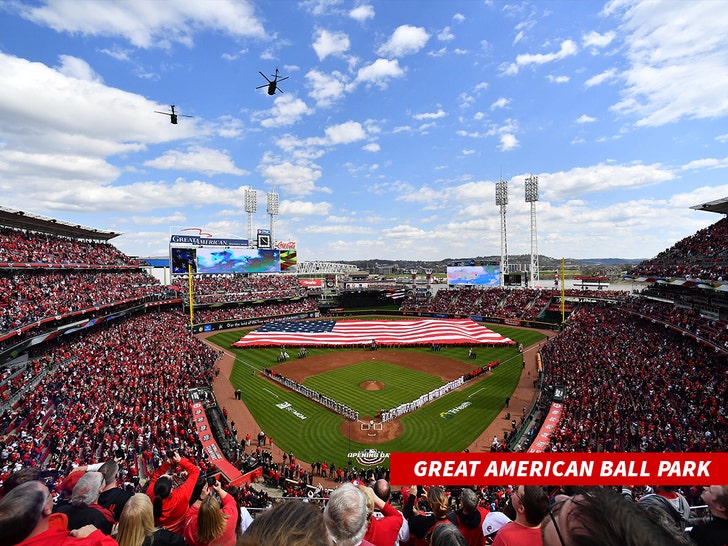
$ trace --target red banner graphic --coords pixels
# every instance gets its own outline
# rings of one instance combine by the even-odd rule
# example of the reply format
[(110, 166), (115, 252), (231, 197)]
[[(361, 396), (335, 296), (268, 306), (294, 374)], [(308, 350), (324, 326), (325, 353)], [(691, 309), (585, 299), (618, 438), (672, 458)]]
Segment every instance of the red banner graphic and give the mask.
[(704, 485), (728, 483), (728, 453), (715, 453), (453, 453), (390, 453), (391, 482), (400, 485), (541, 485), (609, 486), (618, 485)]

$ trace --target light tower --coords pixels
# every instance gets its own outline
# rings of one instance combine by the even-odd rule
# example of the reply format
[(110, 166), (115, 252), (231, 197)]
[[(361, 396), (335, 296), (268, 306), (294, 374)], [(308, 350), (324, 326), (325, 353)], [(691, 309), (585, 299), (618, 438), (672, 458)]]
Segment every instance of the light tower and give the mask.
[(245, 188), (245, 211), (248, 216), (248, 227), (247, 231), (248, 239), (248, 244), (251, 245), (253, 240), (253, 232), (252, 221), (253, 215), (257, 210), (257, 191), (250, 188)]
[(274, 221), (274, 216), (279, 214), (279, 198), (278, 194), (273, 191), (267, 194), (267, 212), (270, 217), (270, 237), (271, 245), (275, 246)]
[(530, 282), (539, 281), (539, 259), (537, 239), (536, 204), (539, 198), (538, 191), (538, 177), (532, 174), (525, 178), (525, 201), (531, 205), (531, 235), (530, 258)]
[(505, 276), (508, 271), (507, 235), (506, 232), (506, 206), (508, 203), (508, 182), (502, 179), (495, 184), (495, 204), (500, 207), (501, 225), (501, 275), (500, 282), (502, 287), (505, 286)]

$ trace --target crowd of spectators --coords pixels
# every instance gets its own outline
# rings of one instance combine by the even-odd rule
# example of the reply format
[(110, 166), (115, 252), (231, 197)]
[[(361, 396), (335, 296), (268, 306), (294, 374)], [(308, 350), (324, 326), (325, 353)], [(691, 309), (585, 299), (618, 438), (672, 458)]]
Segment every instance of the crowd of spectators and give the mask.
[(632, 272), (632, 277), (653, 277), (710, 280), (722, 282), (728, 278), (728, 247), (726, 243), (728, 239), (728, 217), (724, 217), (719, 221), (678, 242), (671, 247), (659, 253), (656, 257), (641, 262)]
[[(533, 289), (529, 288), (509, 289), (497, 287), (482, 288), (472, 287), (460, 287), (443, 290), (439, 290), (432, 301), (421, 301), (413, 298), (403, 301), (400, 310), (406, 311), (445, 314), (453, 316), (474, 316), (511, 318), (525, 320), (533, 320), (544, 311), (552, 300), (560, 298), (561, 294), (557, 286), (552, 289)], [(564, 295), (570, 298), (624, 300), (629, 297), (629, 292), (614, 290), (567, 289)]]
[(129, 257), (109, 243), (90, 241), (85, 241), (47, 234), (4, 227), (0, 227), (0, 264), (18, 263), (60, 265), (77, 264), (86, 266), (92, 264), (96, 267), (110, 266), (114, 267), (125, 266), (137, 266), (139, 261)]
[(725, 354), (648, 319), (641, 318), (615, 307), (593, 306), (582, 308), (571, 316), (563, 332), (541, 349), (545, 384), (565, 387), (563, 418), (551, 437), (552, 451), (678, 451), (685, 452), (724, 451), (728, 448), (728, 384), (725, 380)]
[(676, 307), (673, 303), (652, 299), (635, 299), (622, 306), (636, 313), (652, 319), (657, 319), (700, 338), (707, 340), (716, 345), (728, 350), (728, 319), (714, 319), (703, 316), (699, 310), (683, 307)]
[[(226, 274), (193, 275), (193, 300), (196, 305), (213, 303), (236, 302), (248, 302), (273, 299), (283, 299), (298, 298), (307, 296), (307, 289), (300, 284), (296, 275), (285, 275), (281, 274), (250, 276)], [(189, 284), (187, 275), (175, 276), (172, 283), (178, 290), (186, 302), (189, 298)]]
[(114, 305), (151, 297), (156, 298), (166, 296), (169, 291), (154, 278), (142, 270), (113, 272), (104, 271), (84, 272), (69, 270), (14, 270), (0, 270), (0, 333), (24, 327), (50, 317), (60, 316), (79, 311), (92, 310), (97, 307)]
[(26, 388), (17, 403), (10, 407), (4, 406), (0, 418), (3, 475), (20, 465), (41, 465), (62, 475), (81, 461), (107, 458), (117, 450), (124, 451), (130, 476), (139, 476), (139, 465), (147, 462), (153, 465), (171, 447), (197, 452), (196, 440), (191, 430), (188, 389), (193, 386), (211, 384), (218, 353), (191, 336), (185, 329), (185, 317), (177, 310), (144, 314), (118, 321), (70, 341), (60, 341), (54, 349), (28, 364), (30, 370), (39, 372), (33, 388)]
[(270, 317), (283, 316), (304, 313), (313, 313), (318, 311), (318, 307), (316, 299), (311, 297), (304, 298), (291, 301), (275, 302), (222, 308), (206, 309), (195, 309), (195, 323), (206, 323), (237, 320), (243, 320), (262, 317)]

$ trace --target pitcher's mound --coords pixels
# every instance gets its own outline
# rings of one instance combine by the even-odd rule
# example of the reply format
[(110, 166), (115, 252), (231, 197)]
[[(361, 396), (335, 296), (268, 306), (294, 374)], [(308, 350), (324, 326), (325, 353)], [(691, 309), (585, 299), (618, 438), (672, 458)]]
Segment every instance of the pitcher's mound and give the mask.
[(374, 391), (383, 389), (386, 385), (382, 382), (373, 380), (369, 380), (360, 384), (360, 388), (367, 390)]

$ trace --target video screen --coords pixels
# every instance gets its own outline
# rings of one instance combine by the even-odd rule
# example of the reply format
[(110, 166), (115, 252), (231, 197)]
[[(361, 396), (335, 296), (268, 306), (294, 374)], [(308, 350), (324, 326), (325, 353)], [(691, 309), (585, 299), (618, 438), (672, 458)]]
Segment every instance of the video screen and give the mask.
[(205, 247), (197, 249), (197, 272), (204, 274), (249, 273), (280, 272), (280, 256), (278, 250), (264, 249), (232, 248), (224, 248)]
[(500, 286), (500, 265), (485, 265), (483, 266), (475, 266), (447, 267), (447, 279), (448, 285), (464, 285), (487, 286)]
[(193, 273), (197, 272), (196, 255), (196, 248), (171, 248), (171, 270), (172, 274), (188, 274), (188, 267), (191, 263)]

